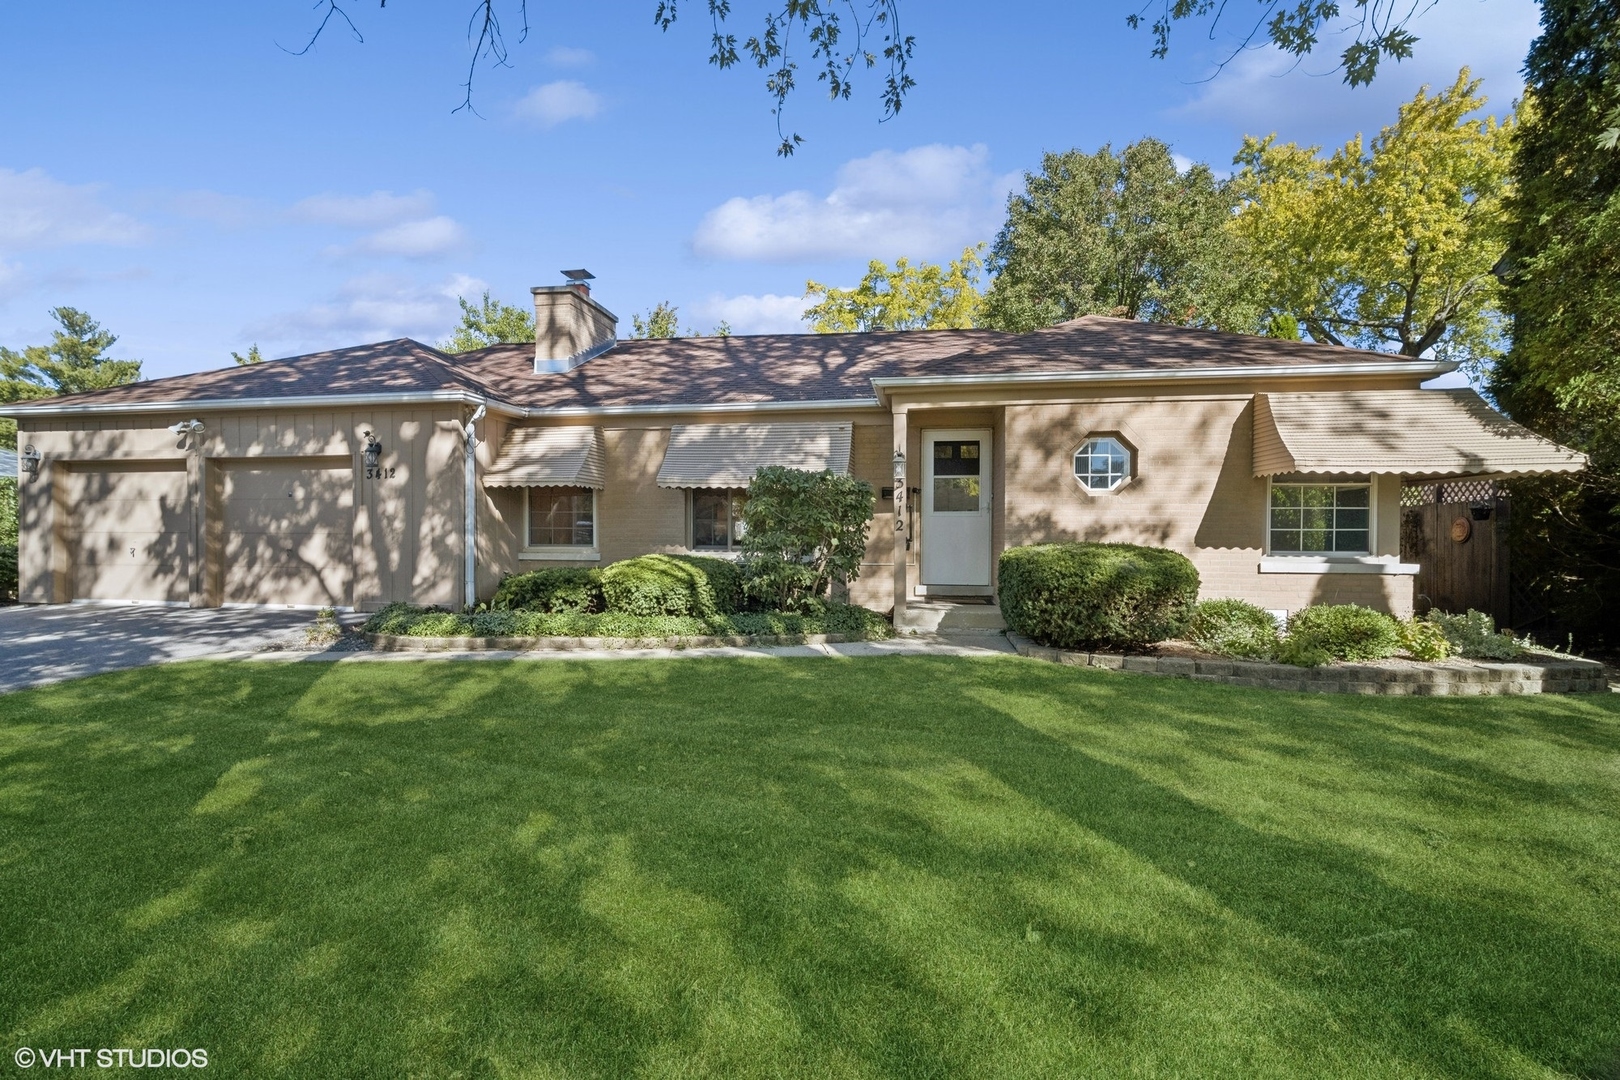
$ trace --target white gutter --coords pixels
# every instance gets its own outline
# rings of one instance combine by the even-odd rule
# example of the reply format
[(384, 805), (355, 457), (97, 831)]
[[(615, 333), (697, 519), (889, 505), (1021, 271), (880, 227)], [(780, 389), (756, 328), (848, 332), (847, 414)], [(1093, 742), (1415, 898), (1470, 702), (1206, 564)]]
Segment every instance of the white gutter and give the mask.
[(464, 528), (466, 605), (468, 609), (475, 608), (477, 603), (476, 584), (476, 531), (478, 488), (476, 476), (476, 450), (479, 443), (475, 429), (475, 424), (485, 416), (486, 408), (481, 404), (467, 421), (464, 428), (465, 444), (465, 488), (464, 492), (465, 520)]
[(1405, 374), (1430, 378), (1453, 371), (1459, 366), (1458, 362), (1434, 360), (1407, 360), (1384, 362), (1250, 366), (1246, 367), (1188, 368), (1142, 371), (1023, 372), (1019, 373), (894, 377), (873, 377), (870, 383), (881, 391), (896, 388), (1051, 383), (1073, 383), (1205, 380), (1214, 379), (1226, 380), (1265, 377), (1369, 375)]
[(173, 401), (109, 404), (49, 404), (0, 406), (0, 416), (13, 417), (82, 415), (87, 414), (163, 413), (201, 411), (232, 411), (301, 408), (331, 408), (431, 404), (452, 404), (485, 405), (490, 410), (507, 416), (522, 417), (529, 413), (525, 408), (498, 402), (465, 390), (422, 392), (318, 395), (220, 399), (190, 399)]
[(722, 412), (759, 412), (876, 409), (883, 407), (881, 401), (875, 397), (870, 398), (792, 401), (658, 405), (604, 406), (569, 406), (549, 408), (532, 407), (525, 410), (525, 417), (569, 417), (659, 415)]

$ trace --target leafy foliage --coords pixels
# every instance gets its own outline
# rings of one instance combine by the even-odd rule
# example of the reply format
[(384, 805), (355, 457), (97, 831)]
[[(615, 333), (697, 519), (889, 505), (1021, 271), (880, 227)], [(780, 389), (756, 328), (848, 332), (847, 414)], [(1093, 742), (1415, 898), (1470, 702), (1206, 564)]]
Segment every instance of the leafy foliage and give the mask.
[(1239, 203), (1238, 188), (1219, 180), (1204, 163), (1179, 171), (1166, 144), (1150, 137), (1130, 145), (1117, 155), (1106, 145), (1093, 155), (1078, 150), (1044, 155), (1041, 172), (1025, 174), (1023, 193), (1009, 198), (1007, 219), (993, 244), (988, 263), (995, 278), (984, 302), (982, 324), (998, 329), (1024, 332), (1092, 313), (1184, 325), (1251, 324), (1257, 316), (1248, 300), (1250, 271), (1225, 226)]
[(865, 481), (827, 471), (813, 472), (769, 465), (758, 470), (750, 484), (744, 512), (743, 547), (747, 594), (781, 611), (813, 609), (827, 597), (834, 586), (845, 586), (859, 576), (868, 530), (875, 507), (875, 492)]
[(639, 639), (700, 636), (796, 636), (816, 634), (840, 635), (852, 640), (879, 640), (893, 636), (893, 628), (882, 615), (864, 608), (834, 603), (815, 615), (768, 612), (755, 612), (707, 615), (636, 615), (619, 612), (584, 613), (575, 611), (493, 610), (467, 614), (395, 603), (374, 614), (364, 626), (366, 632), (417, 637), (573, 637)]
[(1511, 633), (1497, 631), (1494, 620), (1489, 614), (1471, 609), (1462, 615), (1441, 612), (1432, 612), (1426, 617), (1443, 635), (1454, 652), (1471, 659), (1508, 660), (1518, 657), (1523, 652)]
[(816, 333), (833, 333), (971, 328), (975, 326), (982, 299), (978, 284), (982, 268), (981, 247), (965, 249), (961, 257), (945, 266), (924, 262), (913, 266), (906, 257), (898, 258), (892, 270), (880, 260), (871, 260), (866, 275), (854, 289), (840, 289), (807, 280), (806, 295), (819, 295), (821, 299), (803, 313)]
[(254, 342), (245, 355), (232, 351), (231, 355), (235, 363), (239, 366), (248, 366), (262, 363), (265, 359), (258, 345)]
[(633, 337), (640, 339), (671, 339), (681, 336), (678, 325), (678, 309), (666, 300), (657, 304), (645, 317), (638, 313), (632, 315)]
[(1279, 657), (1286, 662), (1315, 667), (1323, 657), (1350, 661), (1383, 659), (1392, 655), (1402, 645), (1398, 622), (1388, 614), (1355, 604), (1313, 605), (1296, 612), (1289, 618), (1286, 638)]
[(1279, 633), (1276, 619), (1266, 610), (1248, 602), (1236, 599), (1213, 599), (1201, 602), (1195, 607), (1187, 632), (1187, 639), (1199, 647), (1218, 654), (1248, 659), (1267, 660), (1275, 656), (1279, 647)]
[(0, 476), (0, 599), (15, 599), (18, 591), (18, 495), (16, 478)]
[(535, 340), (534, 312), (492, 299), (490, 291), (485, 289), (479, 303), (475, 304), (462, 297), (457, 298), (461, 313), (461, 321), (448, 339), (438, 345), (441, 352), (458, 353), (487, 347), (495, 344), (530, 342)]
[(1094, 646), (1137, 647), (1183, 634), (1192, 618), (1199, 585), (1198, 571), (1185, 556), (1167, 549), (1124, 544), (1066, 543), (1012, 548), (1002, 553), (999, 564), (999, 600), (1003, 615), (1010, 628), (1043, 644), (1066, 648)]
[(1578, 475), (1516, 482), (1510, 531), (1515, 582), (1549, 609), (1557, 636), (1572, 633), (1593, 644), (1620, 642), (1620, 475), (1620, 154), (1596, 147), (1608, 126), (1620, 119), (1620, 9), (1613, 0), (1545, 0), (1542, 31), (1526, 61), (1528, 110), (1515, 144), (1515, 190), (1509, 202), (1509, 241), (1505, 260), (1505, 307), (1513, 322), (1513, 346), (1488, 380), (1495, 399), (1513, 418), (1541, 434), (1588, 453), (1590, 467)]
[(603, 611), (605, 603), (601, 583), (601, 570), (594, 568), (566, 567), (551, 567), (527, 573), (508, 576), (502, 582), (490, 603), (492, 610), (527, 610), (554, 613), (570, 612), (591, 613)]
[(614, 563), (600, 571), (600, 581), (606, 612), (642, 616), (664, 615), (704, 617), (734, 614), (743, 607), (743, 573), (735, 563), (712, 557), (653, 554)]
[(1443, 660), (1452, 654), (1452, 645), (1441, 626), (1429, 618), (1413, 618), (1400, 621), (1398, 631), (1401, 649), (1417, 660), (1424, 661)]
[(1237, 158), (1245, 204), (1230, 228), (1263, 272), (1261, 297), (1265, 319), (1293, 315), (1314, 340), (1421, 356), (1430, 352), (1484, 370), (1500, 351), (1499, 283), (1492, 273), (1504, 249), (1504, 197), (1508, 193), (1512, 123), (1471, 116), (1487, 103), (1465, 67), (1450, 88), (1432, 96), (1425, 86), (1367, 148), (1358, 135), (1328, 157), (1317, 148), (1247, 137)]
[[(0, 346), (0, 403), (24, 401), (60, 394), (75, 393), (131, 383), (140, 378), (141, 360), (115, 360), (104, 354), (119, 339), (82, 310), (63, 306), (49, 312), (59, 327), (49, 344), (25, 347), (20, 353)], [(16, 447), (16, 421), (0, 420), (0, 445)]]

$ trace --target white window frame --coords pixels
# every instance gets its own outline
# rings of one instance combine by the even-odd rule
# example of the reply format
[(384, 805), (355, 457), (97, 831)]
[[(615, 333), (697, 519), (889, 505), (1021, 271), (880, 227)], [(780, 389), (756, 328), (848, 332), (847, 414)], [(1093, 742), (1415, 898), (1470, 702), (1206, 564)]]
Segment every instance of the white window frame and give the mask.
[[(600, 561), (600, 545), (599, 492), (594, 488), (587, 488), (591, 494), (591, 504), (593, 543), (587, 546), (575, 545), (530, 545), (530, 518), (532, 510), (531, 496), (532, 486), (519, 489), (523, 492), (522, 546), (518, 554), (519, 560), (536, 561)], [(581, 485), (535, 485), (545, 487), (572, 487)]]
[(690, 554), (724, 558), (740, 558), (742, 553), (740, 542), (733, 542), (728, 531), (728, 546), (724, 548), (710, 547), (700, 548), (695, 545), (695, 499), (698, 494), (706, 492), (723, 492), (729, 495), (741, 493), (746, 497), (747, 488), (687, 488), (685, 515), (685, 529), (686, 549)]
[[(1135, 445), (1118, 432), (1107, 430), (1087, 432), (1068, 456), (1071, 475), (1083, 492), (1093, 496), (1106, 496), (1118, 494), (1130, 485), (1136, 477), (1137, 451)], [(1088, 444), (1105, 440), (1112, 442), (1125, 453), (1125, 470), (1118, 483), (1110, 487), (1093, 487), (1082, 478), (1075, 466), (1075, 459)]]
[(1276, 479), (1267, 477), (1263, 511), (1264, 553), (1258, 569), (1262, 573), (1308, 574), (1353, 573), (1392, 575), (1417, 573), (1420, 566), (1401, 562), (1398, 556), (1376, 555), (1372, 551), (1377, 548), (1379, 476), (1374, 474), (1366, 481), (1327, 481), (1320, 483), (1286, 481), (1285, 486), (1352, 487), (1368, 487), (1368, 550), (1363, 552), (1297, 552), (1275, 553), (1271, 543), (1272, 525), (1272, 494)]

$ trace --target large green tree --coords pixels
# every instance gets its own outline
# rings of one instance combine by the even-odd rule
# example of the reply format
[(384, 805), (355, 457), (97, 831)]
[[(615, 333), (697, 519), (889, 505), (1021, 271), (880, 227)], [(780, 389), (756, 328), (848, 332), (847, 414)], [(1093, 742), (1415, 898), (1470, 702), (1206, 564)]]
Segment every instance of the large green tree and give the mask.
[[(448, 340), (439, 344), (440, 351), (454, 353), (469, 351), (503, 343), (533, 342), (535, 338), (534, 312), (492, 299), (490, 292), (485, 290), (480, 301), (476, 304), (458, 296), (462, 319)], [(252, 362), (238, 358), (238, 363)]]
[(1359, 135), (1328, 156), (1313, 148), (1248, 137), (1236, 160), (1242, 167), (1236, 181), (1246, 200), (1229, 227), (1260, 273), (1263, 316), (1292, 315), (1313, 340), (1398, 352), (1408, 356), (1443, 355), (1483, 372), (1503, 346), (1498, 304), (1500, 288), (1493, 271), (1504, 249), (1504, 200), (1510, 185), (1512, 123), (1477, 115), (1487, 102), (1465, 68), (1451, 87), (1435, 95), (1422, 88), (1368, 146)]
[[(0, 346), (0, 402), (14, 402), (99, 389), (130, 383), (140, 379), (141, 360), (116, 360), (105, 355), (118, 338), (85, 312), (64, 305), (49, 312), (58, 325), (50, 343), (27, 347), (20, 352)], [(0, 421), (0, 445), (16, 447), (16, 428), (13, 420)]]
[(998, 329), (1025, 331), (1092, 313), (1187, 325), (1221, 325), (1253, 322), (1257, 316), (1249, 297), (1247, 261), (1234, 251), (1225, 227), (1240, 202), (1238, 188), (1217, 178), (1206, 164), (1178, 169), (1167, 144), (1148, 137), (1116, 153), (1106, 145), (1094, 154), (1078, 150), (1044, 155), (1041, 170), (1025, 174), (1024, 191), (1009, 198), (1007, 219), (992, 247), (988, 263), (994, 278), (984, 304), (982, 323)]
[(944, 266), (925, 262), (914, 265), (902, 256), (892, 269), (879, 260), (872, 260), (862, 281), (854, 288), (842, 289), (807, 280), (806, 294), (821, 298), (803, 313), (816, 333), (827, 333), (971, 328), (975, 326), (982, 299), (978, 284), (982, 266), (980, 248), (966, 248), (960, 258)]
[(1509, 240), (1502, 268), (1506, 286), (1505, 307), (1512, 320), (1512, 347), (1490, 376), (1490, 390), (1515, 420), (1589, 454), (1591, 466), (1583, 475), (1517, 484), (1513, 530), (1515, 575), (1521, 586), (1550, 608), (1557, 626), (1590, 642), (1620, 643), (1620, 458), (1620, 153), (1603, 147), (1605, 130), (1620, 118), (1620, 3), (1615, 0), (1543, 0), (1542, 29), (1526, 60), (1528, 112), (1515, 146), (1516, 188), (1509, 203)]

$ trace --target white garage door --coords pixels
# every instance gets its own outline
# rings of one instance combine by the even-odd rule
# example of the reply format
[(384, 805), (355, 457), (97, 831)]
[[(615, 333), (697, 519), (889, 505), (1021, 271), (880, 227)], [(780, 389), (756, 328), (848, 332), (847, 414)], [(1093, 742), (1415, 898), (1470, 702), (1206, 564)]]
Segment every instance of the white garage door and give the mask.
[(223, 602), (230, 603), (325, 606), (352, 606), (354, 496), (352, 467), (349, 458), (227, 462), (222, 471), (223, 550), (221, 574)]
[(186, 462), (151, 462), (76, 464), (65, 475), (69, 525), (70, 586), (72, 599), (185, 602), (189, 600), (189, 558), (192, 515), (188, 501)]

